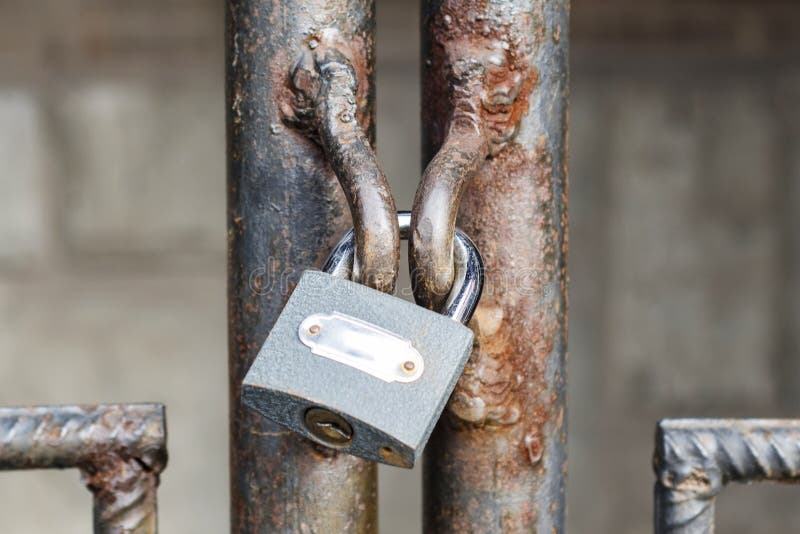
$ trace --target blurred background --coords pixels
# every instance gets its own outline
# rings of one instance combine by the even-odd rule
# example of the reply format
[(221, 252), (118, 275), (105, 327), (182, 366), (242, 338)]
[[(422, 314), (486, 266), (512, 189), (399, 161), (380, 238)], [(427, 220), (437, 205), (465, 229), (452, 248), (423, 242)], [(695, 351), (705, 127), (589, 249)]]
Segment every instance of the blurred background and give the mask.
[[(651, 455), (655, 420), (667, 416), (800, 417), (800, 31), (800, 3), (790, 0), (573, 0), (571, 134), (569, 529), (571, 533), (642, 533), (651, 531)], [(222, 0), (0, 0), (0, 405), (161, 400), (168, 405), (170, 461), (159, 492), (160, 522), (164, 534), (228, 532), (225, 268), (223, 6)], [(407, 0), (378, 0), (378, 151), (400, 207), (409, 208), (419, 176), (418, 4)], [(0, 473), (0, 533), (91, 532), (91, 499), (74, 472)], [(725, 533), (782, 533), (799, 530), (798, 488), (763, 485), (726, 488), (718, 506), (718, 530)], [(381, 532), (402, 533), (420, 531), (420, 472), (381, 468)]]

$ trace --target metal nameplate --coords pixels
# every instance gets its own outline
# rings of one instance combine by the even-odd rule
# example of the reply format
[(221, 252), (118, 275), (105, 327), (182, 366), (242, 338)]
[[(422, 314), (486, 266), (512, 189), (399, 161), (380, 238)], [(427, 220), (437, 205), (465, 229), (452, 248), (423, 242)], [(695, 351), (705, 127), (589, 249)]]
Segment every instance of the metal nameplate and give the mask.
[(387, 382), (413, 382), (421, 376), (424, 370), (424, 362), (422, 356), (413, 346), (411, 341), (369, 322), (337, 312), (329, 314), (313, 314), (305, 318), (299, 326), (298, 334), (302, 343), (310, 348), (313, 354), (330, 359), (359, 370)]

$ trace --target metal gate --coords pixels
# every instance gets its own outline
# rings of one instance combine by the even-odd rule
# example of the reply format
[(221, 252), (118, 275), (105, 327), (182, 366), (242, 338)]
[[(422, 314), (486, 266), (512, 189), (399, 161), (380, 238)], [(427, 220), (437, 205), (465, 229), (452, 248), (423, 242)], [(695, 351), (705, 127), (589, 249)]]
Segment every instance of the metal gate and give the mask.
[[(486, 262), (486, 290), (472, 323), (477, 338), (473, 356), (429, 444), (424, 469), (424, 531), (464, 531), (562, 531), (564, 526), (566, 277), (566, 127), (568, 11), (567, 1), (512, 0), (504, 1), (430, 1), (423, 4), (423, 177), (413, 209), (410, 254), (417, 301), (429, 306), (448, 291), (452, 280), (452, 241), (455, 221), (476, 243)], [(364, 282), (391, 291), (397, 271), (397, 253), (388, 237), (371, 235), (395, 209), (383, 193), (383, 179), (371, 151), (374, 132), (373, 48), (374, 40), (373, 1), (267, 2), (246, 0), (229, 2), (227, 16), (228, 170), (232, 513), (234, 531), (374, 532), (376, 528), (376, 467), (347, 455), (323, 450), (261, 419), (239, 403), (239, 384), (288, 296), (275, 277), (287, 272), (290, 287), (305, 268), (318, 267), (348, 225), (348, 204), (356, 230), (359, 263), (375, 275)], [(317, 86), (309, 72), (322, 71), (331, 58), (343, 58), (355, 77), (342, 88)]]
[[(411, 217), (409, 264), (417, 304), (435, 310), (454, 283), (453, 244), (456, 225), (474, 240), (485, 260), (486, 289), (470, 326), (476, 335), (472, 355), (428, 444), (423, 477), (424, 532), (561, 532), (565, 531), (567, 274), (567, 135), (569, 0), (422, 0), (422, 174)], [(229, 0), (225, 3), (226, 35), (227, 198), (231, 531), (241, 534), (263, 532), (377, 532), (377, 465), (308, 441), (259, 416), (241, 402), (242, 381), (304, 269), (320, 267), (344, 231), (354, 227), (359, 282), (384, 292), (394, 292), (399, 266), (399, 235), (393, 223), (398, 210), (375, 154), (374, 0)], [(94, 531), (105, 533), (156, 533), (156, 487), (166, 463), (165, 407), (154, 404), (113, 405), (0, 408), (0, 469), (77, 468), (94, 498)], [(800, 478), (800, 435), (797, 420), (661, 420), (656, 433), (655, 531), (661, 533), (712, 533), (714, 500), (726, 483), (759, 480), (796, 481)]]

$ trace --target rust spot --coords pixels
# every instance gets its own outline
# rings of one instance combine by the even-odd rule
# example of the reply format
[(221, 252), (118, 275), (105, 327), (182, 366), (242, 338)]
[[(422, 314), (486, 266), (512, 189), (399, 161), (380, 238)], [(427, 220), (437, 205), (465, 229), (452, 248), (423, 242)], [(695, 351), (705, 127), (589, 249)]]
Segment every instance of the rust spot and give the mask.
[(402, 456), (389, 446), (385, 446), (380, 448), (379, 452), (384, 461), (392, 465), (400, 467), (411, 468), (413, 465)]
[[(428, 23), (433, 40), (426, 63), (430, 70), (444, 76), (428, 76), (425, 80), (424, 94), (426, 99), (436, 99), (429, 108), (441, 111), (442, 115), (458, 120), (460, 114), (473, 115), (490, 140), (490, 154), (495, 155), (504, 149), (517, 133), (520, 119), (527, 112), (529, 96), (538, 83), (538, 71), (532, 66), (532, 56), (539, 42), (530, 38), (527, 24), (532, 24), (536, 14), (517, 8), (516, 12), (503, 12), (502, 6), (488, 6), (485, 0), (470, 0), (464, 1), (446, 0)], [(443, 124), (433, 134), (435, 145), (441, 144), (444, 138)], [(470, 81), (467, 73), (478, 77), (474, 82)], [(460, 24), (448, 24), (448, 20), (458, 20)]]
[[(264, 274), (257, 273), (250, 277), (251, 283), (251, 288), (254, 293), (259, 294), (263, 291), (264, 285)], [(244, 304), (247, 309), (248, 306), (255, 308), (252, 303), (248, 302)], [(249, 307), (247, 311), (250, 311)]]
[(330, 460), (336, 458), (340, 453), (334, 449), (309, 441), (310, 448), (312, 457), (318, 461)]
[(535, 431), (525, 436), (524, 440), (525, 448), (527, 452), (527, 457), (531, 464), (536, 465), (541, 460), (544, 448), (544, 444), (542, 440), (538, 429)]
[(450, 413), (462, 422), (478, 426), (487, 425), (508, 425), (518, 423), (521, 413), (521, 408), (515, 394), (520, 381), (512, 365), (498, 356), (505, 348), (509, 341), (508, 335), (511, 329), (505, 326), (503, 308), (494, 305), (485, 299), (477, 311), (471, 323), (475, 336), (472, 355), (451, 399), (448, 408)]
[(672, 473), (668, 473), (663, 477), (662, 482), (665, 486), (680, 491), (695, 493), (711, 493), (713, 490), (713, 485), (711, 480), (706, 471), (695, 467), (687, 476), (680, 479), (680, 481), (676, 481), (676, 476)]

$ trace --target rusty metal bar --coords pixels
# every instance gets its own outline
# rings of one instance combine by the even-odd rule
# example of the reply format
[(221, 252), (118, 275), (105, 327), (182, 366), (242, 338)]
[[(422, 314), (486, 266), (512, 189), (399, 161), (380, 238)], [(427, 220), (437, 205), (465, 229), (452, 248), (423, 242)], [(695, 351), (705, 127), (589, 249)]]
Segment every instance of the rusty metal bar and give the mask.
[[(453, 200), (463, 186), (457, 223), (478, 245), (487, 265), (485, 293), (471, 322), (476, 338), (472, 357), (427, 448), (424, 470), (424, 532), (563, 532), (565, 516), (566, 436), (566, 299), (567, 195), (566, 144), (568, 76), (568, 0), (424, 0), (422, 20), (423, 56), (423, 160), (441, 169), (436, 174), (452, 177), (440, 187)], [(429, 240), (429, 251), (450, 240), (452, 216), (445, 207), (437, 206), (436, 194), (423, 192), (432, 209), (426, 210), (416, 201), (416, 214), (430, 213), (431, 228), (414, 234), (414, 246)], [(422, 252), (415, 260), (431, 258), (427, 273), (446, 273), (436, 285), (447, 286), (448, 258)], [(424, 227), (428, 222), (418, 218), (416, 228)], [(465, 138), (458, 130), (476, 131)], [(443, 156), (451, 150), (457, 157)]]
[(492, 58), (472, 49), (453, 49), (465, 55), (453, 58), (450, 73), (452, 114), (444, 141), (439, 150), (425, 170), (415, 196), (410, 233), (409, 262), (416, 302), (430, 309), (438, 309), (446, 298), (453, 283), (454, 270), (453, 250), (456, 219), (464, 184), (469, 181), (484, 164), (490, 149), (490, 137), (487, 124), (481, 111), (485, 77)]
[(378, 163), (376, 155), (357, 116), (357, 105), (359, 81), (353, 62), (354, 52), (336, 29), (327, 29), (314, 35), (292, 71), (292, 85), (294, 96), (291, 108), (284, 108), (285, 120), (298, 128), (321, 145), (328, 161), (342, 186), (353, 218), (356, 248), (353, 270), (353, 279), (387, 293), (393, 292), (399, 270), (399, 230), (396, 217), (396, 208), (387, 180)]
[(662, 420), (657, 424), (654, 468), (657, 479), (655, 486), (655, 533), (660, 534), (711, 534), (714, 530), (714, 500), (726, 483), (764, 480), (800, 483), (800, 420), (720, 420), (686, 419), (682, 420)]
[(156, 490), (159, 482), (159, 476), (167, 462), (165, 412), (162, 404), (130, 404), (125, 405), (71, 406), (53, 406), (0, 408), (0, 470), (11, 470), (57, 468), (79, 468), (83, 482), (94, 495), (94, 532), (100, 534), (155, 534), (157, 530)]
[[(319, 267), (339, 238), (352, 224), (346, 200), (323, 150), (313, 139), (315, 128), (305, 132), (296, 119), (298, 110), (321, 111), (309, 101), (303, 106), (304, 83), (301, 65), (309, 52), (316, 63), (327, 57), (312, 53), (316, 48), (325, 47), (331, 34), (346, 46), (357, 83), (354, 103), (345, 95), (338, 105), (354, 106), (355, 117), (321, 113), (322, 117), (335, 118), (340, 123), (328, 123), (330, 134), (338, 127), (353, 136), (340, 148), (319, 139), (330, 155), (349, 153), (365, 168), (371, 161), (357, 129), (348, 129), (357, 122), (371, 144), (374, 140), (374, 108), (373, 59), (374, 0), (313, 0), (301, 2), (252, 0), (228, 0), (226, 18), (226, 94), (228, 154), (228, 285), (231, 495), (232, 533), (299, 532), (373, 532), (377, 530), (375, 464), (316, 445), (260, 417), (241, 403), (241, 382), (304, 268)], [(371, 261), (367, 236), (361, 236), (359, 261), (369, 276), (386, 272), (387, 258), (381, 254)], [(382, 216), (369, 205), (363, 213), (365, 229)], [(373, 170), (369, 175), (372, 185), (379, 188), (382, 174)], [(378, 275), (375, 284), (383, 287), (391, 277)], [(358, 176), (338, 173), (344, 184)], [(331, 157), (336, 172), (345, 170)], [(386, 225), (375, 228), (386, 234)], [(390, 250), (394, 245), (392, 238), (387, 239)]]

